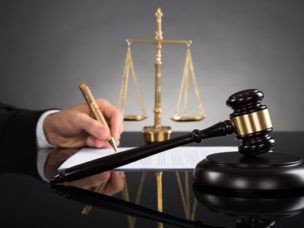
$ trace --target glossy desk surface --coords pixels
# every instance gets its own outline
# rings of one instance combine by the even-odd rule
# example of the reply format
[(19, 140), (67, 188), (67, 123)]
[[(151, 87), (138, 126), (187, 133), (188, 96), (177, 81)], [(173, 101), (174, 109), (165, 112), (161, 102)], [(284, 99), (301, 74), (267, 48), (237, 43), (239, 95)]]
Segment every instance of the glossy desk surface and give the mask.
[[(155, 173), (146, 173), (138, 172), (126, 173), (128, 192), (119, 193), (111, 197), (103, 197), (88, 191), (71, 188), (65, 188), (57, 190), (50, 188), (50, 184), (28, 174), (12, 173), (0, 174), (1, 183), (0, 194), (1, 209), (0, 216), (0, 227), (97, 227), (219, 227), (304, 227), (304, 194), (297, 196), (291, 193), (284, 197), (268, 197), (254, 200), (241, 197), (216, 196), (210, 193), (202, 195), (200, 199), (204, 204), (197, 201), (193, 192), (191, 180), (191, 172), (179, 171), (181, 172), (164, 172), (162, 177), (163, 197), (162, 197), (164, 214), (156, 213), (156, 186)], [(304, 133), (296, 133), (282, 132), (272, 134), (277, 140), (276, 152), (296, 154), (304, 157)], [(144, 144), (142, 134), (127, 132), (122, 135), (121, 146), (138, 146)], [(211, 139), (199, 145), (214, 146), (238, 145), (231, 135), (223, 138)], [(87, 215), (82, 215), (81, 210), (86, 203), (94, 204), (92, 211)], [(132, 202), (139, 202), (139, 207), (133, 204), (124, 204), (125, 201), (115, 201), (115, 199), (128, 199)], [(152, 218), (159, 219), (164, 223), (159, 223)], [(126, 215), (138, 215), (132, 218)], [(142, 192), (139, 190), (142, 185)]]

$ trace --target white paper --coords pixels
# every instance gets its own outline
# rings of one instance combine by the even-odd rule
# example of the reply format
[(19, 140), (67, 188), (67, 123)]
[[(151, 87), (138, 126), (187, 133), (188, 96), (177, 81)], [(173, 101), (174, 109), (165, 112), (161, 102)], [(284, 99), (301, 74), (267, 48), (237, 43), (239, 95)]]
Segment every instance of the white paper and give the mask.
[[(163, 170), (190, 170), (195, 168), (196, 164), (211, 154), (223, 152), (237, 151), (237, 147), (225, 147), (221, 146), (219, 147), (179, 147), (168, 150), (134, 162), (120, 167), (116, 168), (118, 170), (131, 171), (144, 170), (148, 171)], [(63, 170), (74, 166), (80, 164), (103, 157), (110, 155), (114, 153), (113, 148), (105, 149), (82, 148), (82, 149), (65, 161), (57, 170)], [(125, 147), (123, 148), (119, 148), (118, 151), (121, 152), (132, 148)]]

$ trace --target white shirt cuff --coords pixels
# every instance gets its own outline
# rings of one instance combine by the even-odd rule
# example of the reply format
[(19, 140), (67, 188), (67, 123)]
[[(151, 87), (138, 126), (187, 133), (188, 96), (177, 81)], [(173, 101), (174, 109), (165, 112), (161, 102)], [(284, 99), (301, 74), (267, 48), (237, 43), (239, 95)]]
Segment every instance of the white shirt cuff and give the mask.
[(43, 148), (38, 150), (37, 159), (37, 169), (38, 173), (42, 180), (46, 181), (44, 182), (49, 182), (49, 181), (46, 177), (44, 172), (44, 168), (46, 163), (47, 158), (50, 152), (51, 152), (56, 149), (52, 148)]
[(61, 111), (59, 110), (49, 110), (51, 111), (46, 111), (46, 112), (42, 114), (38, 121), (36, 129), (37, 147), (40, 148), (54, 147), (53, 145), (49, 144), (49, 143), (46, 138), (43, 128), (43, 124), (46, 117), (51, 114), (57, 112)]

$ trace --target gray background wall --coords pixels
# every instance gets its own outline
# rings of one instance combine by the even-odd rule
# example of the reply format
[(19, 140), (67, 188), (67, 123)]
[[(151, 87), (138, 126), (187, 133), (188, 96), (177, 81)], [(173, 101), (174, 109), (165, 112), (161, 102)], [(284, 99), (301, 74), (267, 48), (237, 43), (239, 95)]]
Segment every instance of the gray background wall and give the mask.
[[(97, 97), (103, 97), (117, 105), (126, 49), (125, 38), (144, 38), (153, 39), (155, 34), (155, 21), (154, 14), (158, 6), (164, 11), (163, 23), (164, 35), (166, 39), (193, 39), (192, 54), (197, 78), (203, 101), (208, 117), (205, 121), (194, 123), (175, 123), (169, 119), (174, 111), (183, 69), (185, 50), (185, 46), (164, 46), (163, 51), (163, 75), (162, 84), (163, 124), (172, 126), (175, 131), (206, 127), (218, 121), (226, 119), (230, 111), (225, 105), (226, 98), (236, 91), (249, 88), (259, 88), (265, 92), (265, 102), (270, 108), (275, 129), (281, 131), (303, 131), (303, 111), (304, 39), (304, 2), (300, 0), (232, 0), (228, 1), (212, 0), (128, 0), (124, 1), (112, 0), (60, 0), (54, 1), (36, 0), (1, 0), (0, 7), (0, 101), (18, 106), (34, 109), (54, 107), (63, 107), (84, 101), (78, 89), (79, 83), (84, 81), (88, 83)], [(152, 46), (139, 45), (134, 47), (133, 54), (136, 69), (144, 96), (145, 104), (150, 118), (143, 122), (126, 123), (125, 130), (141, 130), (142, 126), (153, 124), (154, 80), (154, 50)], [(133, 102), (132, 92), (128, 104), (136, 106)]]

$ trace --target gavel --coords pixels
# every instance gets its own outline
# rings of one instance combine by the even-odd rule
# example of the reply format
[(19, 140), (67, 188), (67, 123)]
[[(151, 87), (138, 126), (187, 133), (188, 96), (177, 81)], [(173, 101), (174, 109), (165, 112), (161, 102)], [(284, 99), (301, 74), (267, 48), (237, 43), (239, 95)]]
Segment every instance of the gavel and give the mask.
[(273, 129), (268, 109), (266, 105), (260, 104), (264, 97), (263, 92), (256, 89), (250, 89), (235, 93), (228, 98), (226, 104), (234, 110), (230, 115), (230, 120), (226, 120), (218, 123), (206, 129), (201, 130), (195, 129), (190, 133), (161, 142), (157, 142), (132, 149), (123, 152), (117, 153), (75, 166), (64, 170), (54, 177), (51, 181), (52, 184), (75, 180), (119, 167), (166, 150), (194, 142), (198, 143), (208, 138), (223, 136), (234, 133), (236, 134), (236, 139), (240, 141), (240, 144), (238, 148), (239, 152), (246, 157), (252, 157), (272, 151), (275, 141), (269, 134)]
[(240, 144), (238, 149), (240, 153), (246, 156), (254, 156), (268, 152), (272, 151), (275, 141), (269, 134), (273, 129), (268, 109), (266, 105), (261, 104), (262, 99), (263, 101), (264, 96), (263, 92), (256, 89), (252, 89), (241, 91), (230, 96), (227, 101), (226, 104), (231, 107), (233, 111), (230, 115), (230, 123), (236, 135), (236, 139), (240, 140)]

